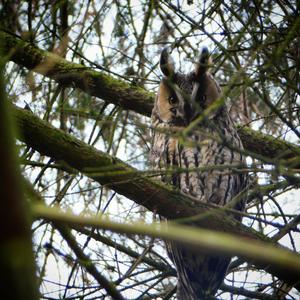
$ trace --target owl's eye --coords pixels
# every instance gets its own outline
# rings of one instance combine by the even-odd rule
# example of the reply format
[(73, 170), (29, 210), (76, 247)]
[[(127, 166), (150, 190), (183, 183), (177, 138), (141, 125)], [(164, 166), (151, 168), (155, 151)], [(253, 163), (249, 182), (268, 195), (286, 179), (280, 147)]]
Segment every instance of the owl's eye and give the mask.
[(170, 95), (168, 98), (169, 104), (175, 104), (177, 101), (177, 99), (175, 95)]

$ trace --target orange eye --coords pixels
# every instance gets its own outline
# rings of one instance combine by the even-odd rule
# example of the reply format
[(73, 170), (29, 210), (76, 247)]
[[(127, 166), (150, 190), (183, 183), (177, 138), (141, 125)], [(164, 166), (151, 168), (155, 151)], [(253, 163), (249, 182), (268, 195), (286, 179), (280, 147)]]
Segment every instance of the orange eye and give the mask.
[(172, 95), (168, 97), (169, 104), (173, 104), (177, 102), (177, 100), (175, 96)]

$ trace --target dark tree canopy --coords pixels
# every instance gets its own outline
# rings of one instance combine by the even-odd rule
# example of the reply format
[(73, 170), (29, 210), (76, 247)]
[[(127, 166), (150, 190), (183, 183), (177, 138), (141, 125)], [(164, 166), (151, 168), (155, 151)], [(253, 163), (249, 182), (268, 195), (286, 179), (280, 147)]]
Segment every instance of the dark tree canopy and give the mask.
[[(224, 282), (216, 295), (217, 299), (298, 299), (300, 295), (299, 219), (299, 155), (300, 33), (299, 1), (142, 1), (88, 0), (81, 2), (69, 0), (51, 1), (2, 1), (0, 5), (0, 66), (1, 70), (0, 129), (1, 176), (0, 195), (1, 202), (0, 269), (1, 285), (12, 292), (15, 299), (24, 299), (25, 291), (30, 299), (176, 299), (176, 272), (172, 263), (167, 257), (163, 239), (182, 241), (202, 252), (234, 257)], [(245, 213), (235, 212), (233, 203), (223, 208), (203, 203), (155, 180), (158, 174), (149, 161), (151, 134), (150, 116), (161, 75), (158, 65), (160, 52), (167, 46), (171, 49), (177, 70), (185, 73), (190, 71), (202, 47), (207, 46), (212, 54), (211, 72), (220, 84), (223, 91), (217, 105), (227, 104), (245, 148), (242, 154), (247, 156), (247, 165), (233, 170), (237, 173), (247, 173), (252, 177)], [(178, 219), (167, 227), (159, 222), (159, 216)], [(188, 228), (179, 221), (196, 220), (201, 228)], [(187, 142), (187, 133), (173, 132), (182, 142)], [(227, 216), (242, 213), (243, 224)]]

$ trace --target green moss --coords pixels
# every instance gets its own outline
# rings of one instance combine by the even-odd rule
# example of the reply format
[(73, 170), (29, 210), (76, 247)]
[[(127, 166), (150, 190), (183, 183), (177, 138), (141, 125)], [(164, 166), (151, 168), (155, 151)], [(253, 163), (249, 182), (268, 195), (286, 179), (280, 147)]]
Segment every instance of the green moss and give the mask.
[(55, 80), (61, 84), (76, 87), (93, 96), (99, 97), (104, 100), (127, 109), (133, 110), (139, 113), (149, 116), (151, 115), (152, 108), (154, 101), (154, 95), (146, 91), (141, 88), (127, 83), (102, 72), (95, 71), (83, 65), (70, 62), (52, 53), (39, 49), (33, 45), (5, 32), (0, 31), (0, 38), (2, 42), (1, 46), (4, 52), (10, 55), (9, 59), (29, 69), (49, 77)]
[(300, 155), (300, 151), (299, 147), (287, 142), (273, 137), (273, 136), (261, 133), (253, 130), (248, 127), (238, 127), (238, 131), (243, 143), (245, 148), (249, 151), (260, 154), (266, 157), (274, 159), (285, 159), (294, 158)]
[[(103, 72), (95, 71), (80, 64), (70, 62), (54, 54), (42, 50), (7, 33), (0, 31), (1, 48), (5, 49), (6, 53), (11, 55), (10, 59), (17, 63), (42, 74), (46, 75), (62, 84), (74, 86), (91, 95), (113, 104), (120, 106), (124, 109), (131, 110), (150, 117), (154, 101), (154, 94), (146, 91), (138, 86), (132, 85), (117, 79)], [(290, 164), (292, 162), (294, 166), (299, 166), (299, 148), (289, 143), (258, 132), (246, 127), (239, 128), (239, 133), (245, 148), (249, 151), (271, 159), (288, 159)]]

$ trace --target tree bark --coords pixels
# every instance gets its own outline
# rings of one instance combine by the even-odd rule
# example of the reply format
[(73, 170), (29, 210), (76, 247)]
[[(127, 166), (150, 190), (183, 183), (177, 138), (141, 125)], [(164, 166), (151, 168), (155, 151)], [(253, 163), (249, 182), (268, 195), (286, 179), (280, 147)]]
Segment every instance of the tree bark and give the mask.
[[(116, 158), (112, 157), (53, 127), (35, 116), (30, 112), (14, 107), (13, 111), (20, 133), (19, 139), (42, 154), (49, 156), (57, 160), (63, 160), (71, 167), (76, 169), (103, 185), (105, 185), (128, 198), (156, 213), (167, 218), (172, 219), (199, 215), (197, 222), (201, 227), (212, 229), (217, 231), (230, 233), (243, 238), (273, 243), (271, 239), (229, 217), (221, 208), (212, 207), (211, 205), (197, 201), (170, 188), (155, 181), (151, 180), (142, 172), (140, 172)], [(268, 272), (289, 283), (293, 284), (300, 280), (300, 274), (293, 272), (282, 271), (271, 265), (267, 265), (260, 261), (250, 261), (259, 268), (268, 270)]]
[[(0, 30), (0, 42), (1, 51), (7, 54), (9, 59), (20, 65), (28, 69), (53, 79), (63, 85), (72, 86), (101, 99), (105, 101), (119, 106), (126, 110), (131, 110), (135, 112), (150, 117), (154, 101), (154, 94), (146, 91), (139, 87), (126, 83), (111, 76), (103, 72), (97, 72), (83, 65), (70, 62), (56, 55), (40, 49), (28, 42), (22, 40), (12, 34)], [(239, 127), (239, 134), (246, 150), (260, 155), (270, 160), (275, 160), (277, 164), (281, 163), (288, 164), (297, 169), (300, 165), (299, 157), (300, 153), (299, 147), (279, 139), (276, 139), (269, 135), (263, 134), (253, 130), (248, 127)]]

